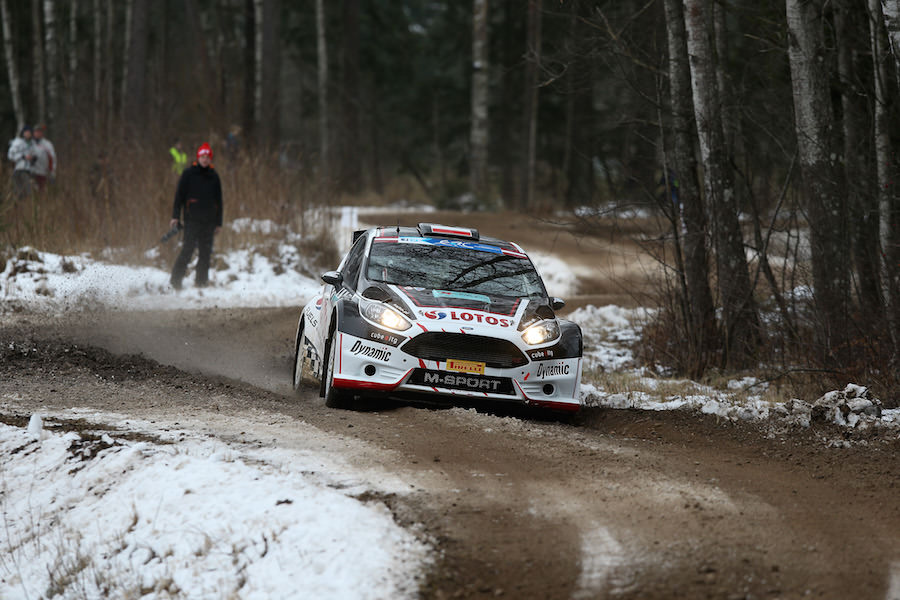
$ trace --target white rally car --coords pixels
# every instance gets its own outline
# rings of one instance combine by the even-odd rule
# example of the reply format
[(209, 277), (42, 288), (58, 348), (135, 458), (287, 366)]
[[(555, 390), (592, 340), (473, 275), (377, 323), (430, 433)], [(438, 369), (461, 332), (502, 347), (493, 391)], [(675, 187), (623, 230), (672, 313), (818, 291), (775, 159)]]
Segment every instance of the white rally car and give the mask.
[(415, 227), (378, 227), (355, 233), (355, 242), (337, 270), (324, 273), (322, 291), (303, 308), (296, 333), (293, 385), (298, 390), (304, 379), (317, 378), (328, 407), (356, 408), (375, 395), (471, 404), (478, 401), (507, 402), (569, 412), (579, 411), (583, 346), (581, 330), (575, 323), (557, 318), (554, 311), (563, 307), (563, 300), (549, 297), (538, 273), (524, 251), (514, 243), (479, 236), (478, 230), (422, 223)]

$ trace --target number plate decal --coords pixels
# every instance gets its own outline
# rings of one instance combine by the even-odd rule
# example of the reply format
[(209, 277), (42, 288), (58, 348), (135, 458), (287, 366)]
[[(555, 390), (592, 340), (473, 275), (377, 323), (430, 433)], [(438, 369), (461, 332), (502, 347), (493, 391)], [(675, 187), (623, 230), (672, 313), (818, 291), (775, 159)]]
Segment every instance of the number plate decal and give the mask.
[(446, 370), (456, 372), (464, 373), (481, 374), (485, 374), (485, 362), (480, 362), (452, 359), (446, 359)]

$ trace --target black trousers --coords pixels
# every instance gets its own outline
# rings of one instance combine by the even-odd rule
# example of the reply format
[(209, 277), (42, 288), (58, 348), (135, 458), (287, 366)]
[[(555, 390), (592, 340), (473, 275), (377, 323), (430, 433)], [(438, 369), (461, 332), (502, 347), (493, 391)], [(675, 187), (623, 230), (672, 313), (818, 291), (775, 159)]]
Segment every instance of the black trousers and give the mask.
[(174, 264), (171, 276), (171, 282), (174, 287), (180, 287), (188, 265), (193, 255), (194, 249), (198, 248), (198, 259), (195, 276), (196, 284), (201, 286), (207, 283), (215, 229), (215, 224), (203, 223), (185, 222), (182, 246), (181, 250)]

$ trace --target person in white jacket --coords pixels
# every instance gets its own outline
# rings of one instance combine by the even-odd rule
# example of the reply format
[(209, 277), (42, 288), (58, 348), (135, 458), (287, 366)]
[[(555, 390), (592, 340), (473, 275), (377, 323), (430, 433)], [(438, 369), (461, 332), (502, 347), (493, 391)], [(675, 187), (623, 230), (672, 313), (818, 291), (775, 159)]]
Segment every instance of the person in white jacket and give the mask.
[(32, 166), (32, 177), (38, 189), (40, 190), (44, 189), (48, 181), (52, 182), (55, 181), (58, 163), (54, 145), (45, 137), (46, 125), (40, 123), (34, 127), (33, 136), (36, 160)]
[(32, 190), (32, 169), (37, 159), (36, 150), (32, 136), (32, 127), (25, 125), (21, 130), (19, 136), (10, 141), (8, 152), (8, 159), (14, 163), (13, 182), (14, 193), (18, 197), (28, 196)]

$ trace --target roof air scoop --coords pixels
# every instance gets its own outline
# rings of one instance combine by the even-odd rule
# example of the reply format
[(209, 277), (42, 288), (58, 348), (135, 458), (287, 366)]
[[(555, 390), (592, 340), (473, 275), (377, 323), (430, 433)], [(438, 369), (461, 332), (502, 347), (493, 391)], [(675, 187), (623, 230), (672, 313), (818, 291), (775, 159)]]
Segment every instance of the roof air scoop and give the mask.
[(445, 237), (450, 237), (473, 240), (479, 240), (479, 234), (478, 229), (447, 226), (438, 224), (426, 223), (418, 223), (418, 229), (421, 235), (433, 235)]

